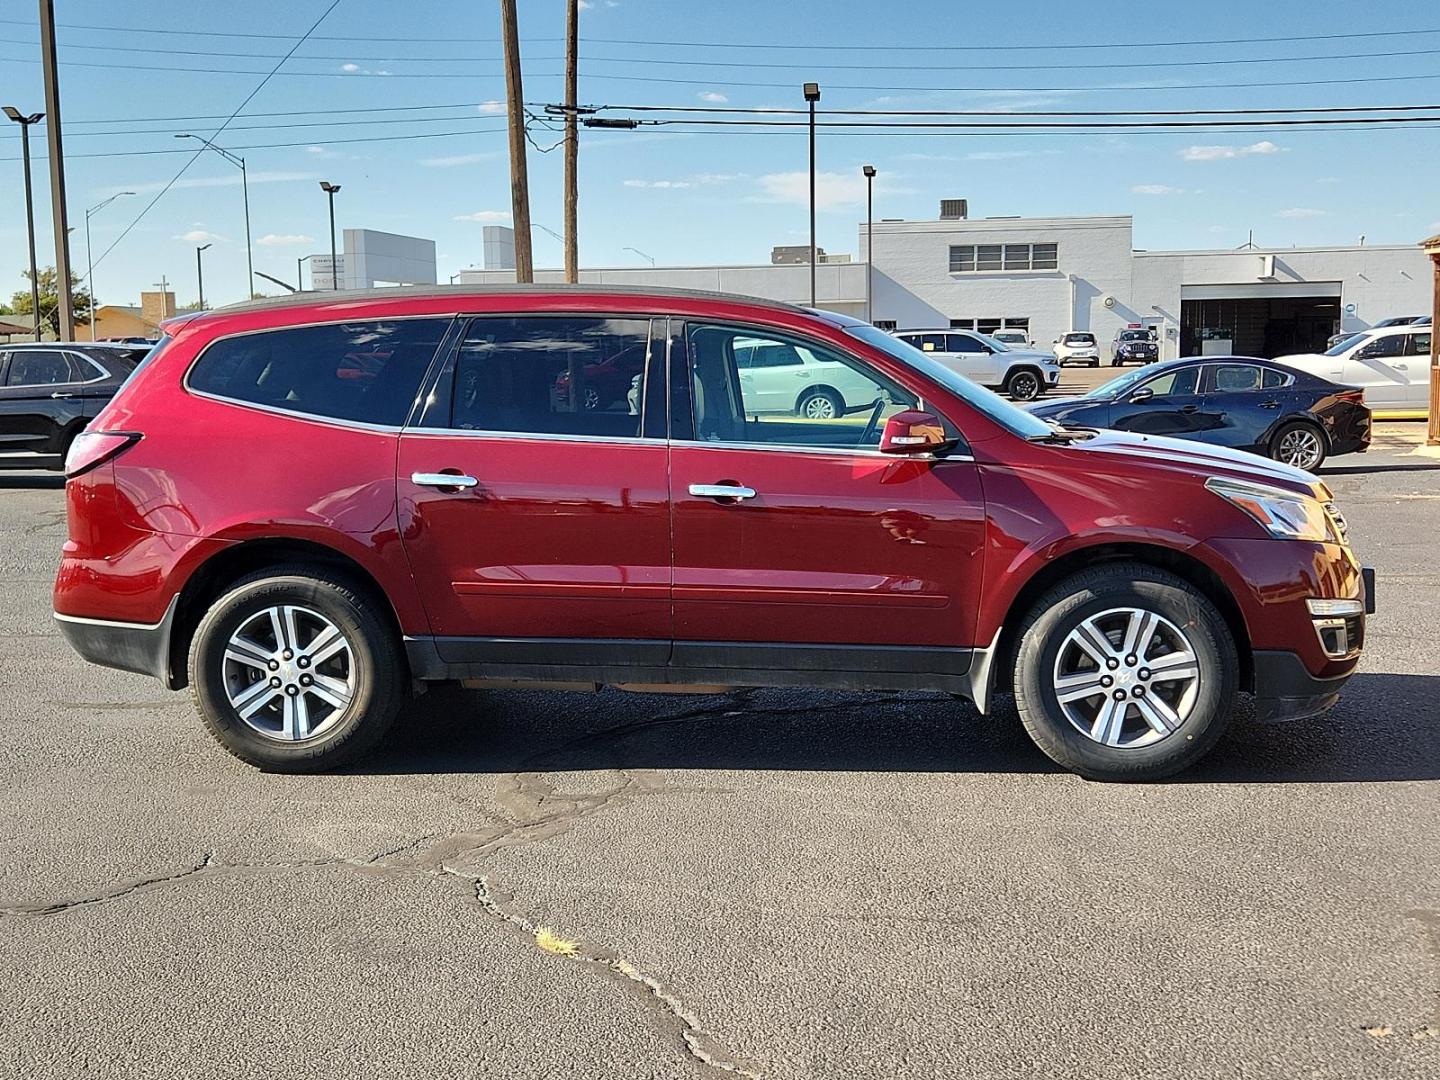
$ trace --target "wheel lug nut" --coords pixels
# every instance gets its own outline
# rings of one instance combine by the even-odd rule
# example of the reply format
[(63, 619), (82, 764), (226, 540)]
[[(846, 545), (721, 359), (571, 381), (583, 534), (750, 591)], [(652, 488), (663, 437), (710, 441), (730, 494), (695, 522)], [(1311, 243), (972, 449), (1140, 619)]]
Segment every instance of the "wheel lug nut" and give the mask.
[(283, 659), (288, 660), (292, 659), (294, 654), (292, 650), (287, 649), (282, 653)]
[(1114, 693), (1114, 699), (1118, 701), (1126, 699), (1126, 692), (1122, 689), (1116, 689)]
[(1138, 663), (1138, 658), (1133, 654), (1126, 656), (1125, 661), (1127, 665), (1133, 666)]
[(279, 662), (273, 659), (268, 662), (268, 668), (273, 671), (278, 670), (279, 666)]
[(280, 687), (282, 684), (280, 677), (272, 677), (270, 680), (270, 685), (276, 688)]
[(1138, 677), (1142, 679), (1149, 679), (1151, 674), (1150, 670), (1146, 668), (1141, 668), (1137, 673)]
[(299, 690), (297, 686), (292, 684), (286, 687), (286, 693), (292, 697), (298, 694)]
[(1140, 697), (1144, 695), (1145, 691), (1144, 686), (1137, 686), (1133, 689), (1133, 693), (1135, 697)]
[(309, 686), (312, 684), (313, 680), (311, 676), (307, 674), (304, 674), (300, 676), (299, 682), (301, 686)]
[(1111, 676), (1108, 675), (1102, 676), (1100, 682), (1102, 686), (1107, 688), (1113, 685), (1114, 680)]
[(297, 660), (297, 664), (301, 669), (309, 667), (310, 662), (309, 658), (302, 656)]
[(1107, 668), (1113, 670), (1119, 667), (1119, 661), (1113, 657), (1106, 660)]

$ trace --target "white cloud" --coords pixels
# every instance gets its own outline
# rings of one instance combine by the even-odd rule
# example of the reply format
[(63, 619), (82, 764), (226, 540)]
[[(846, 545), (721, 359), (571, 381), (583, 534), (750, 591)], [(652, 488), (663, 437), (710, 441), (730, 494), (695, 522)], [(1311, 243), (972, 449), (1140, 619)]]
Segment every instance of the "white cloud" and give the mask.
[(1132, 193), (1141, 195), (1158, 196), (1181, 194), (1185, 193), (1186, 189), (1162, 184), (1138, 184), (1131, 187)]
[[(171, 185), (172, 189), (190, 189), (240, 185), (242, 181), (241, 173), (236, 172), (210, 177), (182, 178)], [(260, 171), (248, 173), (249, 184), (292, 182), (318, 180), (321, 174), (310, 172)], [(117, 185), (97, 190), (104, 195), (121, 192), (131, 192), (142, 194), (158, 192), (167, 186), (165, 180)]]
[(730, 100), (725, 94), (714, 91), (704, 91), (697, 94), (699, 99), (708, 103), (717, 104), (724, 104)]
[[(844, 172), (819, 172), (816, 176), (816, 208), (822, 212), (864, 205), (866, 190), (866, 180), (858, 167)], [(809, 174), (806, 170), (762, 175), (757, 180), (763, 193), (750, 201), (782, 203), (805, 206), (809, 204)], [(895, 193), (896, 189), (891, 188), (889, 193)]]
[(187, 232), (174, 237), (192, 244), (205, 244), (223, 240), (224, 238), (203, 228), (195, 228)]
[(305, 234), (276, 234), (272, 233), (264, 235), (256, 240), (257, 245), (271, 247), (305, 245), (315, 243), (315, 238)]
[(481, 210), (468, 214), (454, 216), (452, 220), (459, 221), (487, 223), (508, 222), (511, 217), (511, 212), (502, 210)]
[(495, 100), (489, 100), (481, 103), (477, 107), (477, 111), (486, 115), (502, 114), (507, 111), (507, 106), (503, 101)]
[(1282, 152), (1285, 149), (1268, 140), (1263, 140), (1252, 144), (1240, 146), (1230, 145), (1194, 145), (1180, 150), (1180, 157), (1187, 161), (1207, 161), (1228, 159), (1256, 155), (1270, 155)]
[(462, 166), (496, 159), (505, 155), (503, 151), (491, 151), (420, 159), (418, 163), (423, 167), (440, 168), (446, 168)]
[(689, 181), (673, 180), (659, 180), (625, 179), (622, 184), (627, 187), (651, 189), (680, 189), (689, 188), (693, 185)]
[(1305, 219), (1321, 217), (1326, 215), (1327, 211), (1320, 209), (1304, 207), (1294, 207), (1278, 211), (1276, 216), (1285, 219)]
[(342, 65), (341, 70), (348, 73), (352, 73), (359, 72), (361, 69), (359, 65), (354, 63), (346, 63)]
[(352, 62), (348, 62), (341, 65), (340, 70), (345, 73), (352, 74), (388, 76), (392, 74), (389, 70), (381, 69), (372, 70), (372, 69), (363, 68), (359, 65)]
[(661, 179), (657, 180), (635, 179), (626, 179), (622, 182), (625, 187), (647, 189), (683, 189), (701, 186), (712, 186), (726, 184), (745, 178), (745, 174), (701, 173), (682, 179)]
[(1018, 159), (1033, 156), (1033, 151), (1019, 150), (1015, 151), (978, 151), (965, 154), (965, 160), (978, 161), (997, 161)]

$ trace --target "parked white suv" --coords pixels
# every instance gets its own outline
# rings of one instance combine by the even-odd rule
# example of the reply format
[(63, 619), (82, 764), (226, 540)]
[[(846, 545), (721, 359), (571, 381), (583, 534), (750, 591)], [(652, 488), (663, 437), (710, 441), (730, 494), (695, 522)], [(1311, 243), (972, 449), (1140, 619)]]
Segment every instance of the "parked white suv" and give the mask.
[(928, 354), (952, 370), (984, 386), (1006, 394), (1016, 400), (1034, 400), (1058, 382), (1060, 372), (1053, 355), (1039, 351), (1015, 349), (986, 334), (962, 329), (922, 330), (897, 331), (894, 336)]
[(1427, 325), (1397, 325), (1357, 333), (1339, 342), (1324, 353), (1280, 356), (1274, 362), (1322, 377), (1331, 381), (1364, 389), (1366, 404), (1377, 413), (1427, 414), (1428, 406), (1431, 327)]
[(1054, 340), (1054, 355), (1060, 367), (1068, 363), (1077, 363), (1095, 367), (1100, 366), (1100, 357), (1098, 341), (1092, 332), (1069, 332)]
[(832, 360), (822, 360), (802, 345), (760, 338), (735, 338), (733, 350), (747, 413), (786, 414), (817, 420), (835, 419), (863, 409), (871, 409), (882, 392), (876, 384), (848, 366)]

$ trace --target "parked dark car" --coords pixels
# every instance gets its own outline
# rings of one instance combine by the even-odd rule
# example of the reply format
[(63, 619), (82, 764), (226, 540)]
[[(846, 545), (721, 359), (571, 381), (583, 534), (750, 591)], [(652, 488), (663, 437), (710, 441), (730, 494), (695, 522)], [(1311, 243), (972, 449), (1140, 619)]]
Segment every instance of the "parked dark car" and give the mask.
[(42, 343), (0, 346), (0, 469), (62, 468), (69, 444), (112, 396), (151, 347), (92, 343)]
[(1158, 343), (1147, 329), (1127, 328), (1119, 331), (1112, 342), (1111, 351), (1111, 366), (1121, 366), (1127, 363), (1136, 363), (1147, 364), (1155, 362), (1158, 358)]
[(1361, 391), (1268, 361), (1242, 357), (1202, 357), (1176, 360), (1126, 373), (1077, 398), (1032, 406), (1031, 413), (1070, 426), (1080, 425), (1176, 437), (1262, 454), (1312, 472), (1329, 456), (1366, 451), (1371, 439), (1371, 416)]

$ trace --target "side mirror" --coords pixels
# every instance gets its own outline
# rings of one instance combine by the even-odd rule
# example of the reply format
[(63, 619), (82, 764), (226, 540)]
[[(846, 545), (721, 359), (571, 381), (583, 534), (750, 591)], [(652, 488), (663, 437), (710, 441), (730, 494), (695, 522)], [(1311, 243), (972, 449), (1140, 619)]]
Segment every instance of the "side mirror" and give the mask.
[(1060, 338), (1058, 337), (1052, 340), (1052, 344), (1059, 344), (1060, 340)]
[(938, 417), (932, 414), (916, 410), (906, 410), (891, 416), (886, 422), (879, 447), (882, 453), (901, 455), (914, 455), (930, 453), (950, 446), (953, 442), (946, 434), (942, 423)]
[(1129, 400), (1133, 403), (1137, 403), (1147, 401), (1154, 397), (1154, 391), (1148, 387), (1141, 387), (1131, 394)]

